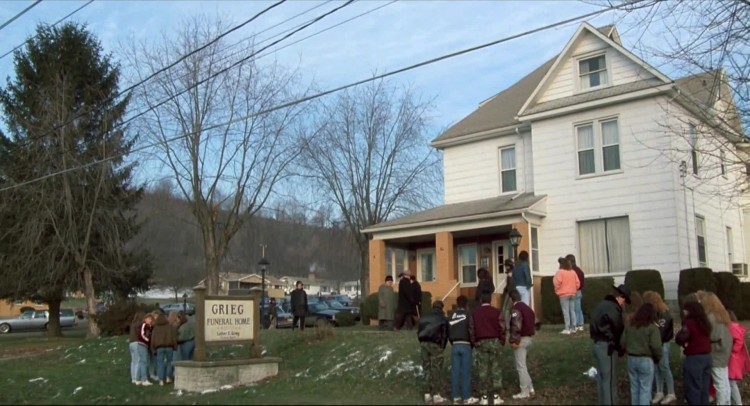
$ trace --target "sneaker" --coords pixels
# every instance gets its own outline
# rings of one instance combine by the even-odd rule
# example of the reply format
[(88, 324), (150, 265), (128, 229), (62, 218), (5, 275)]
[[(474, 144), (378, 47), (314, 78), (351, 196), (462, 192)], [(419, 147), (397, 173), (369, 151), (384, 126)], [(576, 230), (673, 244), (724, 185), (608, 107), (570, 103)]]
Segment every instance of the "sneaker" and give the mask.
[(159, 380), (161, 381), (159, 381), (159, 386), (164, 386), (164, 381)]
[(432, 396), (432, 400), (433, 404), (438, 405), (436, 404), (441, 404), (446, 400), (439, 395), (440, 394), (436, 394)]
[(504, 403), (504, 402), (498, 394), (495, 394), (493, 397), (493, 405), (499, 405)]
[(561, 331), (560, 334), (567, 335), (569, 335), (573, 332), (569, 331), (571, 330), (565, 329)]
[(529, 393), (530, 397), (534, 397), (535, 395), (535, 390), (532, 388)]
[(667, 394), (661, 402), (660, 404), (665, 405), (669, 404), (675, 401), (676, 401), (676, 396), (673, 394)]
[(150, 375), (150, 379), (154, 381), (158, 381), (158, 376), (154, 375)]
[(166, 383), (168, 384), (172, 383), (172, 379), (170, 378), (166, 378)]
[(479, 403), (480, 401), (480, 399), (474, 397), (470, 397), (470, 398), (464, 400), (463, 403), (465, 405), (474, 405)]
[(481, 405), (489, 405), (489, 401), (487, 396), (482, 396), (482, 397), (479, 403)]
[(146, 380), (145, 381), (141, 381), (140, 384), (142, 386), (149, 386), (153, 385), (150, 381)]
[(584, 327), (581, 325), (582, 326), (577, 326), (576, 328), (576, 332), (577, 331), (581, 332), (584, 331)]
[(427, 393), (425, 394), (424, 395), (424, 400), (425, 404), (430, 404), (432, 401), (433, 400), (432, 395), (431, 395)]
[(455, 405), (462, 404), (462, 398), (453, 398), (453, 404)]
[(519, 400), (524, 399), (528, 399), (531, 397), (529, 393), (525, 393), (521, 392), (512, 396), (513, 399)]
[(653, 404), (659, 404), (664, 398), (664, 394), (660, 392), (656, 392), (651, 402)]
[(139, 384), (139, 382), (134, 380), (132, 380), (131, 383), (137, 385)]

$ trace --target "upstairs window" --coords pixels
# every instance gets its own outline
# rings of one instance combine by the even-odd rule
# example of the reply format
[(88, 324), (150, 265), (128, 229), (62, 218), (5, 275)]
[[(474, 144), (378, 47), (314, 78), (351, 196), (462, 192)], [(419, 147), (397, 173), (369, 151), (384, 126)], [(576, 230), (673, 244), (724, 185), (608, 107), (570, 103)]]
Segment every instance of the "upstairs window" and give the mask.
[(698, 261), (701, 266), (706, 266), (707, 264), (706, 246), (705, 225), (705, 220), (702, 216), (696, 215), (695, 220), (696, 233), (697, 243), (697, 247)]
[(514, 147), (500, 149), (501, 184), (501, 193), (512, 192), (517, 191), (516, 172), (516, 156)]
[(616, 119), (608, 119), (579, 125), (576, 128), (576, 133), (578, 168), (578, 175), (582, 176), (605, 172), (620, 170), (621, 166), (620, 160), (619, 137), (618, 123)]
[(594, 57), (585, 59), (579, 60), (578, 64), (579, 70), (579, 90), (585, 90), (608, 85), (608, 76), (605, 55), (599, 55)]

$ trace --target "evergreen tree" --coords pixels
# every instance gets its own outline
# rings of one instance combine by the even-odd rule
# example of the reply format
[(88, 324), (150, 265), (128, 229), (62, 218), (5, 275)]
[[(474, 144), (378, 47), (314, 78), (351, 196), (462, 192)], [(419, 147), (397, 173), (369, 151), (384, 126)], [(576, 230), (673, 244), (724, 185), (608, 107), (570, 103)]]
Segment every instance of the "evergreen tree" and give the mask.
[(72, 291), (84, 291), (90, 318), (89, 335), (98, 335), (95, 287), (129, 291), (121, 285), (132, 275), (139, 275), (138, 288), (143, 288), (142, 273), (150, 273), (150, 261), (147, 254), (127, 252), (126, 244), (138, 231), (134, 209), (142, 194), (142, 189), (131, 184), (133, 165), (123, 161), (135, 142), (120, 126), (130, 98), (118, 96), (119, 69), (103, 51), (99, 42), (83, 25), (68, 23), (58, 27), (39, 25), (35, 35), (27, 40), (25, 48), (14, 53), (14, 76), (0, 92), (0, 102), (9, 134), (0, 134), (0, 177), (6, 189), (0, 193), (0, 267), (0, 297), (21, 299), (40, 296), (50, 305), (50, 335), (59, 335), (59, 305), (65, 294)]

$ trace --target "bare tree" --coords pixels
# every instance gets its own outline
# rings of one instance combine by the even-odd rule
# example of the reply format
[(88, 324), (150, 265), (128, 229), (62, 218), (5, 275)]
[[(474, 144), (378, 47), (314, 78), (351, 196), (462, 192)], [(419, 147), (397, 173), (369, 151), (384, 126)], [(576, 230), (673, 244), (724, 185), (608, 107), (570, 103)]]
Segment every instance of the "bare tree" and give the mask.
[[(153, 79), (135, 95), (135, 102), (143, 109), (153, 109), (140, 123), (144, 136), (159, 143), (157, 157), (172, 174), (177, 188), (189, 203), (201, 233), (208, 289), (211, 294), (217, 293), (221, 265), (231, 240), (243, 224), (265, 204), (276, 184), (287, 176), (287, 168), (299, 151), (296, 134), (302, 107), (298, 106), (263, 114), (258, 113), (296, 98), (296, 74), (290, 73), (275, 64), (261, 65), (253, 58), (244, 59), (254, 51), (252, 45), (248, 45), (244, 53), (227, 53), (222, 39), (183, 59), (178, 65)], [(132, 46), (127, 52), (133, 68), (143, 78), (216, 38), (227, 26), (220, 21), (211, 22), (205, 17), (196, 17), (182, 23), (176, 36), (163, 35), (161, 40), (151, 45)], [(170, 140), (179, 134), (180, 139)]]
[(339, 211), (358, 249), (361, 270), (360, 279), (363, 292), (369, 292), (368, 237), (359, 231), (364, 228), (415, 210), (433, 205), (441, 180), (438, 153), (428, 147), (427, 122), (430, 104), (417, 97), (412, 90), (393, 87), (387, 81), (376, 81), (362, 87), (341, 93), (329, 101), (323, 102), (317, 119), (316, 132), (305, 145), (304, 158), (300, 162), (304, 174), (315, 181), (316, 186)]

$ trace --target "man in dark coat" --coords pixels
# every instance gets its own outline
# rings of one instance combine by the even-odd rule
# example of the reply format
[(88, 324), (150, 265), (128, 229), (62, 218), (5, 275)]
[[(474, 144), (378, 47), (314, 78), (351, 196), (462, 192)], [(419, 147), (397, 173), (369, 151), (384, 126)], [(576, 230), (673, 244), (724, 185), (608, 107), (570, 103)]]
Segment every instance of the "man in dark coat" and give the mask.
[(405, 324), (407, 329), (412, 329), (414, 326), (413, 319), (416, 309), (415, 303), (413, 301), (412, 286), (409, 272), (406, 271), (399, 275), (400, 278), (398, 286), (398, 299), (397, 312), (394, 324), (394, 330), (400, 330)]
[(410, 276), (412, 301), (414, 304), (415, 309), (414, 314), (414, 324), (415, 326), (418, 322), (419, 317), (421, 317), (422, 307), (422, 293), (421, 284), (417, 280), (416, 276)]
[(424, 377), (424, 399), (426, 404), (439, 404), (443, 403), (445, 399), (439, 394), (439, 389), (443, 388), (443, 372), (444, 350), (448, 341), (449, 331), (449, 323), (443, 312), (444, 304), (441, 300), (436, 300), (432, 305), (432, 311), (428, 314), (422, 316), (419, 321), (417, 334), (421, 349), (421, 357), (423, 365)]
[(308, 311), (308, 306), (307, 295), (303, 288), (303, 284), (301, 281), (297, 281), (295, 290), (293, 290), (290, 296), (291, 308), (293, 316), (293, 324), (292, 329), (296, 328), (298, 321), (300, 330), (304, 330), (305, 324), (305, 317)]
[(618, 405), (617, 392), (617, 366), (618, 356), (622, 357), (624, 353), (620, 346), (620, 339), (624, 330), (624, 325), (622, 313), (622, 306), (626, 303), (630, 303), (630, 288), (622, 284), (614, 288), (614, 295), (608, 295), (597, 305), (590, 318), (590, 336), (593, 341), (593, 353), (595, 366), (598, 372), (596, 377), (597, 383), (599, 405)]

